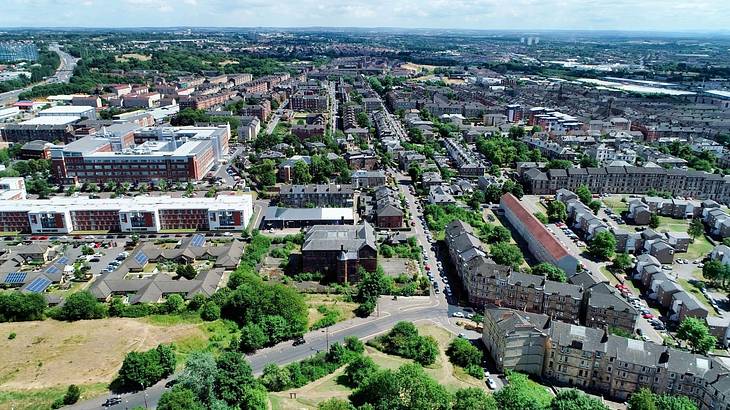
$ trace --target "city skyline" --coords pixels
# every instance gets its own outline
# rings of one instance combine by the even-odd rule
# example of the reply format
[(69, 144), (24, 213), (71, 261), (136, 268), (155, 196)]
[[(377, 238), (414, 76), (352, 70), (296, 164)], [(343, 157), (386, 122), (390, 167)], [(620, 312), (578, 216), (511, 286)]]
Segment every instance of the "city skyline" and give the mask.
[(609, 2), (598, 0), (581, 1), (577, 0), (546, 1), (522, 0), (507, 2), (502, 0), (418, 1), (402, 0), (388, 1), (380, 0), (349, 4), (333, 0), (272, 3), (260, 0), (185, 0), (178, 2), (167, 0), (117, 0), (106, 2), (87, 0), (81, 2), (41, 0), (9, 0), (0, 19), (0, 27), (78, 27), (101, 28), (170, 27), (348, 27), (374, 28), (383, 27), (406, 28), (508, 30), (601, 30), (679, 32), (693, 31), (706, 32), (727, 32), (730, 13), (730, 3), (719, 0), (702, 0), (690, 3), (678, 1), (645, 0), (636, 2), (621, 0)]

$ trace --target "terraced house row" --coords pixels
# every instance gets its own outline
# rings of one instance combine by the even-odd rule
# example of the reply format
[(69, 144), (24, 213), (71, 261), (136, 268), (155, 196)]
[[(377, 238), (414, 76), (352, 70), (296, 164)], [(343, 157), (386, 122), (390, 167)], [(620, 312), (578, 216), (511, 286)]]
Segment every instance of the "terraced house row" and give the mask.
[(488, 306), (507, 307), (525, 311), (545, 314), (556, 319), (597, 328), (608, 327), (620, 328), (633, 333), (638, 319), (638, 312), (628, 303), (616, 293), (615, 289), (606, 283), (593, 281), (588, 274), (575, 275), (571, 284), (548, 280), (542, 276), (529, 274), (513, 270), (509, 267), (497, 264), (487, 256), (481, 242), (475, 235), (471, 226), (461, 221), (453, 221), (445, 228), (445, 238), (449, 251), (450, 258), (456, 269), (470, 304), (481, 307)]
[(635, 167), (626, 166), (614, 167), (555, 169), (550, 169), (544, 172), (536, 168), (524, 171), (523, 178), (527, 189), (533, 194), (540, 195), (553, 194), (558, 190), (562, 188), (575, 191), (580, 185), (584, 184), (593, 192), (617, 194), (621, 193), (638, 194), (646, 194), (650, 191), (659, 191), (670, 192), (673, 196), (690, 197), (701, 199), (710, 199), (723, 203), (730, 203), (730, 177), (699, 171), (679, 169), (666, 169), (656, 166)]
[(695, 401), (700, 409), (726, 410), (730, 408), (730, 370), (724, 362), (714, 357), (694, 354), (653, 343), (612, 335), (605, 330), (581, 326), (556, 320), (545, 314), (538, 314), (502, 308), (490, 308), (485, 310), (483, 337), (487, 352), (496, 363), (499, 371), (510, 370), (519, 371), (543, 378), (556, 385), (571, 386), (620, 401), (627, 400), (637, 389), (646, 388), (658, 394), (684, 395)]

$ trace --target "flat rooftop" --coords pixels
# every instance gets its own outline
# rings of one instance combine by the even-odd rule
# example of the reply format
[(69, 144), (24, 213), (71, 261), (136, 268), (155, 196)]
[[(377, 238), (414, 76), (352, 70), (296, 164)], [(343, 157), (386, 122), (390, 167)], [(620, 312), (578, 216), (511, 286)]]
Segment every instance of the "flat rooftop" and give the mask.
[(145, 196), (114, 198), (92, 199), (88, 196), (68, 197), (56, 197), (46, 200), (0, 201), (0, 212), (15, 211), (42, 212), (56, 212), (68, 210), (120, 210), (124, 211), (162, 209), (200, 209), (223, 210), (242, 210), (252, 202), (251, 195), (246, 194), (242, 195), (219, 195), (214, 198), (176, 198), (168, 196)]
[(95, 110), (95, 108), (90, 106), (55, 106), (41, 111), (37, 114), (40, 116), (49, 115), (80, 115), (87, 112), (91, 110)]
[(20, 122), (19, 125), (64, 125), (73, 123), (77, 121), (82, 117), (74, 115), (60, 115), (58, 116), (44, 116), (36, 117), (26, 121)]

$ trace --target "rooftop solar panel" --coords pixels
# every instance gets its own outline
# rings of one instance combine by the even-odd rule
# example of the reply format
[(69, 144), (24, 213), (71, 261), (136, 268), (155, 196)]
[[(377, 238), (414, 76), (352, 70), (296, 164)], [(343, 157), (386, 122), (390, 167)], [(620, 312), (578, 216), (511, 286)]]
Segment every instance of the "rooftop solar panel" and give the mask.
[(26, 290), (30, 292), (39, 293), (44, 291), (50, 286), (51, 282), (50, 280), (44, 277), (39, 277), (34, 280), (27, 286)]
[(57, 266), (53, 265), (46, 269), (46, 273), (54, 274), (57, 273), (61, 272), (61, 271)]
[(134, 258), (137, 263), (142, 264), (146, 263), (148, 260), (148, 258), (144, 253), (140, 252), (136, 254)]
[(69, 258), (65, 256), (63, 256), (57, 261), (55, 262), (58, 264), (67, 264), (69, 262)]
[(25, 272), (12, 272), (7, 274), (5, 279), (5, 283), (10, 284), (14, 284), (23, 283), (27, 277), (27, 273)]
[(197, 247), (199, 247), (203, 245), (205, 241), (205, 237), (203, 235), (197, 234), (193, 236), (191, 240), (191, 245)]

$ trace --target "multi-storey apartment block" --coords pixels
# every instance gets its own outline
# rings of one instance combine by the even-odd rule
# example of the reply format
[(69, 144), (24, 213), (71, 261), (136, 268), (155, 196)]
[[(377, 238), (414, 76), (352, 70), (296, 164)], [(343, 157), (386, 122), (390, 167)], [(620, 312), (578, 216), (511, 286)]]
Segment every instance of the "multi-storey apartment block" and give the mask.
[(79, 231), (141, 232), (157, 232), (172, 229), (219, 230), (240, 230), (246, 227), (252, 215), (252, 198), (248, 195), (220, 195), (215, 198), (172, 198), (168, 196), (104, 199), (91, 199), (87, 197), (54, 197), (49, 200), (0, 201), (0, 231), (7, 232), (57, 234), (67, 234)]
[(317, 184), (310, 185), (283, 185), (280, 190), (279, 197), (280, 203), (284, 206), (299, 208), (310, 207), (353, 207), (354, 192), (352, 185), (328, 184), (321, 185)]
[(87, 136), (64, 146), (55, 146), (51, 151), (52, 163), (51, 170), (55, 179), (65, 183), (118, 181), (141, 182), (163, 179), (170, 181), (185, 181), (202, 179), (227, 152), (230, 130), (227, 125), (219, 127), (187, 127), (143, 128), (123, 135), (109, 136)]

